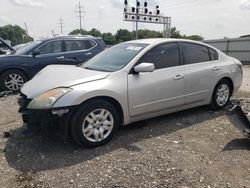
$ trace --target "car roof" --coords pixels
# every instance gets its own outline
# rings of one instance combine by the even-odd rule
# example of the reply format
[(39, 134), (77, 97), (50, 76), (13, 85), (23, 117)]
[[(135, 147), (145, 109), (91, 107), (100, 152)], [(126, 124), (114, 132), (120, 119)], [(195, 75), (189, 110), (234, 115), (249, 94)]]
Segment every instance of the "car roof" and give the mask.
[(204, 43), (192, 40), (184, 39), (168, 38), (151, 38), (149, 39), (144, 39), (134, 40), (126, 42), (124, 43), (138, 43), (151, 45), (152, 44), (164, 42), (189, 42), (201, 44), (205, 45), (204, 44)]
[(100, 39), (97, 37), (95, 37), (91, 35), (56, 35), (58, 36), (54, 36), (49, 38), (41, 39), (41, 41), (49, 41), (53, 40), (66, 39)]

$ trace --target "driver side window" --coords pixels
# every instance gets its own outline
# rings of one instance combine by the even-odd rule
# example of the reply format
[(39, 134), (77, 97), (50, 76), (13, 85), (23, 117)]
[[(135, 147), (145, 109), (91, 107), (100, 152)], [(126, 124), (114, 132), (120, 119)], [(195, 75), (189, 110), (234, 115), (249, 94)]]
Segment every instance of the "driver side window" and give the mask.
[(51, 41), (53, 42), (48, 42), (48, 43), (42, 46), (38, 49), (40, 52), (40, 54), (45, 54), (58, 53), (62, 52), (62, 42), (60, 41)]
[(179, 50), (178, 43), (164, 43), (166, 44), (162, 44), (155, 47), (144, 55), (140, 60), (140, 63), (145, 62), (152, 63), (154, 64), (156, 69), (160, 69), (170, 67), (181, 65), (180, 64)]

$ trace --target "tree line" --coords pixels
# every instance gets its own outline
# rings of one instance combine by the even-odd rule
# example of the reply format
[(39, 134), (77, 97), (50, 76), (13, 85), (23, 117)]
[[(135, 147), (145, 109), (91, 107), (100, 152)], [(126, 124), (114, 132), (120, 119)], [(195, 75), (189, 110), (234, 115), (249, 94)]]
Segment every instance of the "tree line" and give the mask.
[[(83, 29), (76, 29), (69, 33), (69, 35), (79, 35), (77, 34), (86, 35), (91, 35), (93, 36), (102, 38), (107, 45), (112, 45), (131, 40), (135, 40), (135, 31), (130, 31), (126, 29), (120, 29), (114, 34), (110, 33), (112, 32), (103, 33), (98, 30), (94, 28), (88, 31)], [(8, 25), (0, 27), (0, 37), (5, 40), (10, 40), (12, 45), (12, 46), (33, 41), (33, 38), (28, 35), (24, 29), (17, 25)], [(138, 37), (139, 39), (150, 38), (163, 38), (163, 33), (158, 31), (143, 29), (145, 30), (138, 30)], [(171, 38), (181, 38), (195, 40), (201, 40), (205, 39), (201, 36), (197, 35), (186, 36), (188, 35), (183, 35), (178, 31), (176, 27), (172, 27), (174, 28), (171, 28)]]
[[(76, 29), (69, 33), (69, 35), (75, 35), (79, 34), (84, 35), (91, 35), (97, 37), (101, 37), (107, 45), (113, 45), (118, 43), (136, 39), (135, 38), (135, 31), (130, 31), (126, 29), (119, 29), (115, 34), (109, 33), (111, 32), (106, 33), (102, 33), (98, 30), (94, 28), (89, 31), (81, 29)], [(143, 29), (145, 30), (138, 30), (138, 37), (139, 39), (150, 38), (162, 38), (164, 37), (162, 32), (151, 30)], [(186, 36), (188, 35), (183, 35), (178, 31), (176, 27), (172, 27), (170, 33), (171, 31), (171, 38), (178, 38), (194, 40), (200, 41), (205, 39), (202, 36), (198, 35), (192, 35)]]

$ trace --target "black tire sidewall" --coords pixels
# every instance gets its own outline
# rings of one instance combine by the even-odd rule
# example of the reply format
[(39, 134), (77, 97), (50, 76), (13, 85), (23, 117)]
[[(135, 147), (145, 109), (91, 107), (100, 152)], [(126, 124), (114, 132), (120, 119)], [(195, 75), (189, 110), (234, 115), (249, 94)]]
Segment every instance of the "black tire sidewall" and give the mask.
[[(27, 82), (27, 76), (26, 78), (25, 74), (18, 70), (10, 70), (3, 72), (1, 76), (0, 77), (0, 88), (5, 91), (11, 91), (15, 92), (19, 90), (12, 90), (8, 89), (5, 85), (5, 79), (8, 75), (13, 74), (17, 74), (21, 76), (23, 79), (25, 84), (26, 80)], [(21, 89), (20, 87), (19, 91)]]
[[(83, 104), (76, 111), (73, 115), (70, 127), (71, 125), (71, 133), (74, 140), (80, 145), (89, 148), (96, 147), (102, 145), (106, 143), (112, 138), (114, 134), (117, 130), (119, 126), (119, 115), (114, 105), (109, 102), (105, 100), (100, 99), (96, 99)], [(82, 131), (82, 125), (83, 121), (88, 114), (93, 111), (102, 108), (103, 108), (108, 110), (112, 115), (114, 119), (114, 125), (113, 129), (107, 138), (99, 142), (92, 142), (86, 139), (83, 134)]]
[[(224, 80), (224, 79), (220, 81), (219, 81), (216, 86), (213, 93), (212, 100), (210, 106), (213, 108), (211, 109), (218, 110), (222, 109), (229, 103), (230, 99), (231, 95), (232, 97), (232, 87), (229, 81), (228, 80)], [(217, 92), (218, 88), (223, 84), (226, 84), (228, 86), (229, 90), (229, 97), (225, 105), (222, 106), (218, 105), (216, 100), (217, 96)]]

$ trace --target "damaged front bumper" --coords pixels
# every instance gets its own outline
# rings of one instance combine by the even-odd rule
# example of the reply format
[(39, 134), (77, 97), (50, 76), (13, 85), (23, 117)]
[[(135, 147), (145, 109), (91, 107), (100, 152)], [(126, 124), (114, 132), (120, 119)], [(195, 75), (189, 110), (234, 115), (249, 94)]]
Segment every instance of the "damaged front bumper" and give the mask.
[(227, 112), (227, 114), (228, 118), (233, 125), (243, 133), (246, 137), (250, 138), (250, 121), (246, 115), (243, 111), (239, 103), (237, 104), (231, 105), (227, 107), (228, 114)]
[(27, 109), (28, 104), (32, 101), (29, 99), (24, 95), (22, 93), (18, 99), (19, 107), (20, 105), (19, 111), (22, 115), (23, 122), (23, 126), (29, 131), (34, 132), (39, 132), (52, 131), (56, 133), (66, 139), (69, 137), (69, 125), (71, 116), (76, 107), (69, 107), (53, 109), (45, 110), (35, 110)]

